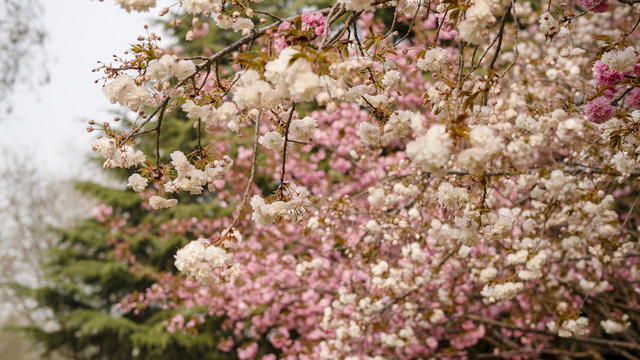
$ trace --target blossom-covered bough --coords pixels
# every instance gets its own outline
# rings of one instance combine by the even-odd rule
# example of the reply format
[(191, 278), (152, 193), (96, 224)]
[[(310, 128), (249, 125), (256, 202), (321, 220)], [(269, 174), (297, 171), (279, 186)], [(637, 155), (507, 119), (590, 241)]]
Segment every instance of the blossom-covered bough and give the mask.
[[(186, 40), (207, 36), (205, 23), (239, 33), (240, 39), (216, 53), (182, 57), (173, 50), (160, 48), (156, 34), (143, 37), (117, 65), (104, 65), (106, 97), (137, 114), (129, 126), (91, 125), (105, 133), (92, 147), (106, 157), (105, 167), (137, 168), (127, 184), (157, 209), (176, 206), (175, 193), (215, 193), (221, 205), (232, 204), (236, 212), (228, 219), (204, 219), (161, 229), (167, 233), (175, 226), (198, 228), (203, 236), (176, 253), (176, 268), (191, 277), (180, 282), (165, 273), (146, 294), (123, 301), (122, 312), (157, 304), (170, 307), (207, 307), (184, 331), (208, 316), (226, 316), (224, 326), (236, 335), (219, 343), (219, 349), (235, 350), (239, 358), (344, 359), (551, 357), (640, 356), (640, 285), (638, 212), (640, 163), (640, 67), (638, 63), (640, 8), (636, 1), (588, 0), (574, 2), (495, 0), (388, 1), (340, 0), (325, 8), (284, 17), (264, 11), (261, 2), (184, 0), (159, 13), (193, 23)], [(176, 150), (165, 164), (159, 147), (165, 115), (179, 110), (193, 123), (198, 146), (189, 154)], [(128, 11), (146, 11), (156, 6), (156, 0), (115, 0)], [(137, 138), (155, 134), (157, 150), (152, 156), (135, 149)], [(255, 177), (271, 179), (277, 189), (263, 195)], [(271, 351), (258, 346), (260, 338), (267, 338)], [(169, 320), (171, 331), (185, 322)]]

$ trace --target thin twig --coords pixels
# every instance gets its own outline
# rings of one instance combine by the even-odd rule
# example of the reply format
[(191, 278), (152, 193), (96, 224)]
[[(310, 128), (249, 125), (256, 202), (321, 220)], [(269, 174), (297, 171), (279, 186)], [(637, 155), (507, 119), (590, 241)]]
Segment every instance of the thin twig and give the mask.
[(622, 229), (625, 229), (625, 227), (632, 213), (640, 198), (640, 195), (635, 198), (635, 199), (622, 225)]
[(621, 40), (623, 41), (632, 33), (633, 33), (640, 23), (640, 16), (637, 21), (631, 30), (625, 34)]
[(161, 128), (162, 122), (167, 104), (168, 103), (164, 103), (162, 107), (161, 106), (160, 114), (158, 118), (158, 123), (156, 127), (156, 166), (159, 171), (160, 155), (160, 142)]
[(611, 102), (611, 106), (613, 106), (615, 107), (618, 103), (620, 101), (630, 92), (635, 88), (633, 87), (628, 87), (621, 95), (616, 98)]
[(352, 12), (351, 14), (342, 27), (329, 41), (325, 46), (330, 46), (340, 39), (345, 32), (351, 25), (362, 13), (362, 11), (358, 12)]
[(563, 23), (569, 21), (583, 16), (587, 14), (588, 12), (597, 7), (605, 1), (607, 0), (600, 0), (598, 3), (593, 5), (589, 8), (588, 8), (581, 13), (575, 16), (567, 18), (562, 19), (562, 21)]
[(413, 17), (409, 27), (405, 35), (398, 41), (393, 44), (396, 45), (397, 45), (403, 41), (408, 37), (412, 30), (419, 11), (421, 7), (422, 3), (422, 1), (420, 1)]
[(201, 136), (201, 119), (198, 119), (197, 122), (197, 128), (196, 126), (197, 132), (197, 143), (200, 156), (202, 156)]
[(228, 227), (227, 232), (236, 225), (245, 206), (247, 198), (254, 180), (256, 169), (256, 163), (258, 146), (259, 126), (261, 116), (262, 112), (261, 111), (255, 121), (254, 139), (253, 148), (253, 152), (251, 161), (251, 165), (250, 176), (247, 183), (242, 199), (241, 203), (238, 208), (238, 212), (234, 218), (232, 224)]
[(455, 115), (454, 119), (458, 118), (460, 104), (459, 99), (460, 92), (462, 84), (462, 74), (464, 66), (464, 57), (463, 55), (466, 42), (459, 42), (459, 53), (458, 68), (459, 66), (458, 72), (456, 88), (455, 97), (456, 106), (455, 111)]
[(513, 2), (510, 2), (502, 17), (498, 34), (498, 41), (496, 49), (493, 57), (490, 63), (489, 68), (489, 69), (494, 70), (494, 65), (498, 58), (501, 49), (504, 32), (504, 30), (506, 23), (506, 19), (513, 5)]
[(282, 164), (282, 168), (280, 180), (280, 186), (282, 187), (284, 183), (284, 179), (286, 170), (286, 157), (288, 138), (290, 124), (294, 113), (296, 103), (294, 101), (292, 104), (290, 113), (287, 122), (285, 126), (284, 143), (283, 155)]
[(438, 40), (439, 34), (444, 23), (447, 15), (448, 14), (448, 10), (446, 10), (442, 17), (442, 19), (438, 27), (435, 37), (434, 42), (434, 46), (436, 45)]

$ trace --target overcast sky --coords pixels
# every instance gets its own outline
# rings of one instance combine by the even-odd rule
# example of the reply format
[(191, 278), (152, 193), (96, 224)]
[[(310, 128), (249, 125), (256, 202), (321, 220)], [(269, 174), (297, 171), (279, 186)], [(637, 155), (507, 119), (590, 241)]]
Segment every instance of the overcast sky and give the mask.
[[(143, 25), (150, 22), (152, 14), (127, 13), (109, 0), (103, 2), (86, 0), (66, 0), (62, 1), (41, 1), (45, 9), (44, 24), (47, 36), (46, 45), (47, 64), (51, 82), (28, 91), (23, 88), (11, 97), (13, 112), (0, 121), (0, 143), (4, 147), (9, 146), (16, 152), (28, 154), (28, 158), (56, 174), (64, 177), (79, 173), (82, 164), (90, 149), (90, 144), (97, 133), (87, 134), (86, 129), (89, 118), (98, 121), (110, 120), (113, 116), (110, 112), (118, 108), (105, 100), (99, 84), (93, 84), (99, 75), (90, 71), (97, 66), (96, 60), (108, 62), (113, 54), (122, 55), (128, 45), (135, 42), (138, 35), (146, 34)], [(0, 156), (0, 167), (3, 161)]]

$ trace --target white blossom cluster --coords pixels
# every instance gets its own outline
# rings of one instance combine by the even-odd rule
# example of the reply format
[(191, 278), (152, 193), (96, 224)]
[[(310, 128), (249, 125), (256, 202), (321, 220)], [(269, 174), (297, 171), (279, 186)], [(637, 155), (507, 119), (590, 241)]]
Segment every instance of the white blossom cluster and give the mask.
[(565, 193), (572, 190), (573, 178), (564, 174), (563, 170), (554, 170), (550, 175), (549, 179), (542, 179), (542, 183), (544, 184), (550, 195), (556, 198), (560, 197)]
[(167, 77), (175, 77), (182, 81), (196, 72), (195, 64), (191, 61), (182, 59), (174, 55), (165, 54), (157, 61), (148, 66), (146, 74), (153, 80), (162, 80)]
[(284, 150), (285, 140), (283, 136), (277, 131), (270, 131), (258, 139), (258, 143), (266, 148), (281, 155)]
[(420, 0), (399, 0), (396, 7), (396, 11), (399, 15), (401, 12), (405, 16), (410, 18), (415, 16), (420, 17), (424, 16), (427, 11), (426, 6), (423, 5)]
[(379, 127), (367, 122), (363, 122), (359, 124), (358, 134), (361, 140), (365, 143), (371, 146), (379, 146), (381, 141), (381, 132)]
[(383, 129), (384, 133), (380, 139), (381, 146), (387, 146), (394, 140), (405, 136), (409, 133), (411, 129), (422, 129), (422, 118), (420, 113), (402, 110), (393, 112), (389, 118)]
[(218, 26), (222, 29), (231, 29), (237, 32), (241, 32), (243, 36), (247, 36), (254, 27), (254, 25), (251, 19), (239, 17), (235, 17), (235, 18), (224, 15), (218, 15), (214, 17), (214, 20)]
[(609, 286), (609, 282), (605, 280), (601, 281), (590, 281), (583, 277), (578, 284), (581, 289), (586, 293), (592, 293), (597, 294), (606, 291)]
[(228, 102), (224, 102), (220, 107), (216, 108), (212, 105), (201, 105), (203, 106), (196, 105), (194, 101), (189, 99), (182, 105), (182, 109), (186, 112), (189, 119), (200, 119), (206, 125), (205, 129), (208, 131), (213, 131), (214, 127), (219, 124), (225, 124), (234, 120), (238, 112), (235, 104)]
[(146, 158), (142, 151), (136, 151), (133, 147), (126, 145), (118, 147), (114, 138), (102, 137), (92, 144), (92, 150), (97, 152), (108, 159), (103, 164), (103, 168), (129, 168), (133, 166), (136, 166), (144, 162)]
[[(329, 66), (330, 71), (332, 76), (338, 81), (340, 85), (344, 85), (344, 81), (345, 81), (351, 78), (358, 72), (368, 67), (369, 67), (373, 64), (372, 60), (364, 58), (350, 58), (350, 59), (334, 63)], [(339, 89), (333, 89), (337, 91)]]
[(629, 321), (629, 315), (625, 314), (617, 321), (610, 319), (604, 320), (599, 323), (603, 328), (607, 334), (615, 334), (623, 332), (627, 330), (631, 325)]
[(463, 205), (467, 202), (469, 198), (466, 188), (459, 187), (455, 187), (451, 184), (447, 182), (443, 182), (438, 188), (438, 203), (448, 209), (453, 209), (456, 203)]
[(401, 79), (401, 74), (396, 70), (391, 70), (386, 72), (382, 80), (382, 85), (384, 86), (388, 89), (392, 89), (397, 86)]
[(260, 79), (260, 74), (254, 70), (248, 70), (241, 74), (239, 79), (237, 82), (238, 85), (234, 92), (233, 100), (240, 109), (251, 109), (256, 108), (262, 110), (274, 108), (280, 103), (280, 98), (276, 90), (272, 88), (268, 82)]
[(156, 210), (161, 209), (169, 208), (174, 206), (177, 205), (178, 201), (177, 199), (166, 199), (156, 195), (154, 195), (149, 199), (149, 203), (152, 209)]
[(524, 284), (520, 282), (515, 283), (513, 282), (507, 282), (503, 284), (496, 284), (492, 286), (486, 284), (480, 294), (490, 303), (494, 303), (499, 301), (508, 300), (514, 298), (518, 293), (524, 289)]
[(305, 261), (301, 262), (296, 265), (296, 275), (300, 277), (301, 276), (302, 276), (308, 271), (313, 270), (311, 269), (317, 270), (321, 269), (323, 266), (323, 260), (320, 258), (315, 258), (311, 261)]
[(471, 147), (460, 152), (457, 156), (457, 163), (463, 168), (470, 171), (472, 173), (480, 173), (486, 169), (490, 165), (492, 158), (498, 154), (503, 147), (503, 142), (501, 137), (497, 136), (491, 128), (487, 126), (482, 125), (474, 128), (469, 135)]
[(156, 0), (114, 0), (116, 4), (120, 5), (120, 7), (124, 9), (128, 12), (134, 11), (141, 12), (149, 11), (149, 9), (156, 7)]
[(199, 170), (192, 165), (182, 151), (176, 151), (170, 154), (172, 161), (171, 163), (177, 172), (177, 177), (173, 180), (166, 183), (163, 189), (168, 193), (179, 191), (186, 191), (192, 194), (201, 194), (204, 189), (203, 186), (207, 185), (210, 192), (215, 190), (214, 182), (223, 178), (224, 175), (228, 173), (234, 161), (226, 154), (221, 160), (216, 160), (206, 165), (204, 170)]
[(415, 163), (421, 167), (424, 171), (440, 173), (450, 156), (453, 143), (444, 125), (440, 124), (435, 124), (430, 127), (425, 134), (418, 137), (415, 140), (408, 143), (406, 149), (407, 156)]
[(183, 8), (184, 8), (186, 12), (194, 15), (202, 13), (206, 11), (212, 12), (217, 10), (221, 8), (221, 1), (217, 0), (180, 0), (181, 4)]
[(543, 13), (540, 18), (539, 22), (540, 26), (539, 28), (541, 32), (550, 37), (558, 33), (561, 29), (560, 25), (556, 19), (552, 15), (548, 13)]
[(438, 72), (447, 61), (448, 57), (446, 50), (438, 47), (427, 50), (422, 58), (418, 59), (417, 64), (416, 64), (418, 68), (424, 71)]
[(528, 281), (538, 279), (542, 276), (542, 268), (546, 263), (548, 255), (546, 251), (539, 251), (538, 253), (526, 262), (525, 269), (520, 270), (518, 273), (518, 277), (523, 280)]
[(297, 186), (292, 183), (288, 183), (282, 191), (281, 189), (282, 200), (278, 200), (268, 203), (259, 195), (254, 195), (251, 199), (250, 203), (253, 210), (252, 219), (258, 223), (265, 226), (273, 224), (276, 220), (290, 215), (294, 220), (300, 216), (306, 214), (306, 209), (310, 204), (308, 199), (309, 193), (307, 189)]
[(484, 283), (492, 281), (497, 276), (498, 272), (496, 268), (492, 266), (488, 266), (480, 271), (478, 278), (478, 281)]
[(500, 2), (497, 0), (475, 0), (472, 5), (467, 9), (464, 20), (458, 24), (458, 29), (461, 40), (474, 44), (480, 44), (486, 41), (485, 31), (485, 27), (496, 21), (492, 13), (492, 9), (500, 6)]
[(210, 283), (216, 280), (237, 274), (238, 270), (237, 265), (232, 264), (233, 256), (228, 250), (234, 250), (242, 240), (241, 236), (237, 230), (233, 230), (228, 234), (221, 234), (225, 239), (222, 243), (223, 247), (219, 247), (214, 245), (207, 239), (200, 238), (191, 242), (184, 247), (178, 250), (175, 256), (175, 265), (178, 270), (204, 283)]
[(367, 11), (372, 10), (372, 1), (370, 0), (339, 0), (338, 3), (344, 4), (345, 9), (358, 12), (359, 11)]
[(558, 327), (555, 321), (548, 322), (546, 325), (549, 330), (553, 332), (557, 332), (558, 336), (567, 338), (574, 336), (581, 336), (588, 335), (590, 331), (588, 327), (589, 323), (588, 318), (584, 317), (580, 317), (577, 319), (569, 319), (563, 321), (560, 327)]
[(103, 87), (103, 92), (112, 104), (118, 103), (128, 108), (132, 111), (137, 111), (139, 107), (144, 105), (155, 106), (157, 102), (150, 91), (143, 86), (138, 86), (130, 76), (125, 74), (120, 74), (110, 83)]
[(148, 184), (148, 180), (137, 173), (133, 173), (128, 179), (128, 182), (127, 187), (130, 188), (136, 192), (140, 192), (144, 190), (147, 186)]
[(453, 231), (452, 236), (458, 243), (468, 247), (474, 246), (479, 244), (481, 240), (480, 229), (481, 225), (486, 218), (480, 214), (478, 210), (473, 210), (465, 209), (463, 212), (457, 213), (454, 219), (454, 222), (456, 226)]
[(611, 70), (622, 73), (626, 73), (632, 71), (637, 60), (637, 56), (635, 51), (633, 47), (628, 47), (622, 50), (614, 50), (607, 52), (603, 54), (601, 60), (604, 64), (608, 65)]
[[(312, 117), (306, 116), (305, 118), (292, 120), (289, 126), (288, 141), (292, 140), (298, 142), (307, 142), (312, 140), (315, 128), (318, 126), (316, 121)], [(271, 131), (259, 137), (258, 143), (266, 148), (279, 154), (280, 154), (284, 151), (285, 139), (278, 131)]]
[(294, 141), (301, 142), (308, 142), (312, 140), (314, 136), (314, 131), (318, 126), (316, 120), (309, 116), (306, 116), (301, 119), (296, 119), (291, 121), (289, 125), (289, 138)]
[(310, 62), (303, 58), (299, 58), (292, 62), (292, 58), (301, 52), (293, 47), (287, 47), (281, 52), (277, 58), (267, 63), (265, 67), (264, 77), (274, 85), (278, 95), (282, 98), (294, 97), (299, 101), (313, 101), (315, 96), (320, 92), (320, 79), (318, 75), (314, 73)]

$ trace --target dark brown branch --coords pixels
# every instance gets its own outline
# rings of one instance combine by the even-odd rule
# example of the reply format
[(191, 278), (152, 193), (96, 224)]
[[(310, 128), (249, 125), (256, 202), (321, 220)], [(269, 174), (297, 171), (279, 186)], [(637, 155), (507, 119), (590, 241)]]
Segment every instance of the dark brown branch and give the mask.
[(438, 40), (439, 34), (443, 25), (445, 20), (448, 13), (448, 9), (443, 15), (440, 23), (436, 32), (435, 38), (434, 41), (434, 46), (436, 45)]
[[(548, 171), (548, 168), (529, 168), (531, 169), (513, 170), (501, 170), (484, 172), (484, 173), (475, 174), (465, 170), (450, 169), (446, 170), (447, 174), (453, 175), (470, 176), (514, 176), (534, 173), (542, 171)], [(604, 169), (592, 167), (586, 165), (576, 164), (559, 168), (564, 172), (579, 174), (598, 174), (614, 176), (620, 176), (624, 174), (611, 170), (604, 171)], [(634, 177), (640, 177), (640, 173), (630, 173), (629, 176)]]
[[(463, 81), (466, 81), (469, 76), (479, 67), (491, 48), (495, 45), (498, 40), (500, 40), (500, 43), (497, 48), (496, 52), (489, 68), (492, 69), (495, 62), (495, 59), (499, 53), (501, 46), (506, 16), (508, 12), (514, 4), (511, 1), (509, 7), (505, 12), (502, 18), (501, 23), (501, 27), (499, 32), (493, 39), (486, 50), (483, 53), (475, 66), (473, 63), (471, 68), (464, 77)], [(475, 51), (474, 54), (475, 57)]]
[(168, 102), (164, 102), (162, 106), (160, 112), (160, 114), (158, 118), (158, 123), (156, 127), (155, 126), (156, 132), (156, 166), (159, 172), (160, 154), (160, 142), (161, 128), (162, 122), (166, 108)]
[(501, 49), (504, 32), (504, 30), (506, 23), (506, 19), (511, 10), (513, 3), (509, 1), (509, 4), (502, 17), (499, 30), (498, 36), (498, 41), (497, 45), (496, 50), (492, 59), (489, 66), (490, 69), (493, 70)]
[[(195, 93), (199, 93), (202, 90), (206, 83), (211, 71), (211, 68), (207, 68), (207, 70), (206, 74), (204, 78), (201, 82), (201, 84), (199, 88), (197, 88), (194, 86), (195, 91), (196, 89)], [(217, 71), (217, 68), (216, 69)]]
[(635, 88), (633, 87), (628, 87), (621, 95), (616, 98), (611, 102), (611, 106), (615, 106), (614, 107), (630, 92)]
[(505, 322), (495, 320), (471, 314), (463, 315), (471, 320), (507, 329), (540, 334), (569, 341), (606, 346), (615, 346), (623, 349), (636, 350), (636, 351), (640, 350), (640, 344), (633, 343), (614, 340), (610, 340), (597, 338), (591, 338), (576, 336), (564, 338), (559, 337), (557, 334), (549, 331), (518, 327), (518, 326)]
[(284, 22), (285, 20), (274, 14), (272, 14), (268, 12), (252, 9), (253, 12), (259, 14), (265, 15), (270, 17), (274, 19), (280, 23)]
[(456, 103), (455, 114), (455, 119), (457, 119), (459, 114), (460, 102), (459, 100), (460, 96), (460, 91), (462, 87), (462, 74), (464, 66), (464, 50), (466, 43), (461, 41), (459, 44), (459, 49), (458, 70), (456, 87), (455, 98)]
[(197, 143), (200, 156), (202, 156), (201, 136), (201, 119), (198, 119), (197, 122), (197, 128), (196, 126), (197, 132)]
[(543, 349), (538, 350), (532, 349), (530, 350), (524, 349), (520, 350), (506, 351), (496, 354), (492, 353), (487, 353), (473, 354), (473, 358), (478, 359), (501, 359), (506, 358), (510, 359), (516, 356), (524, 356), (549, 355), (558, 357), (579, 358), (598, 358), (594, 356), (594, 351), (578, 352), (565, 351), (561, 350)]
[(284, 144), (281, 175), (280, 180), (280, 187), (282, 187), (284, 183), (284, 179), (286, 170), (286, 155), (288, 139), (289, 129), (292, 118), (294, 113), (295, 107), (295, 103), (296, 102), (292, 103), (291, 109), (287, 122), (285, 125)]

